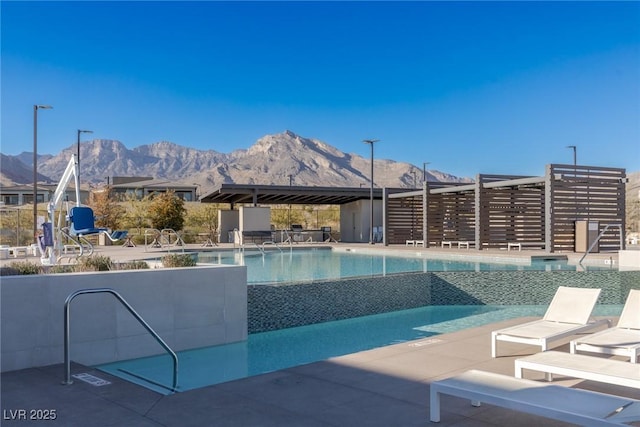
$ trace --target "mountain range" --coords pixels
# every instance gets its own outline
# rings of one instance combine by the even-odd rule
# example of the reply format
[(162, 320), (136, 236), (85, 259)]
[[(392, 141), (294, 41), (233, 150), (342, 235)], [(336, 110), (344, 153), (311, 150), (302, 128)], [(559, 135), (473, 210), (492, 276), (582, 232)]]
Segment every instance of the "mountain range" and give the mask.
[[(138, 176), (169, 180), (177, 184), (199, 185), (204, 193), (225, 183), (277, 185), (328, 186), (355, 187), (369, 185), (370, 159), (354, 154), (345, 153), (326, 143), (316, 139), (302, 137), (288, 130), (281, 133), (265, 136), (259, 139), (248, 149), (239, 149), (227, 154), (211, 150), (199, 150), (164, 141), (128, 149), (120, 141), (100, 139), (80, 143), (80, 174), (82, 185), (106, 183), (107, 177), (120, 176)], [(374, 159), (374, 180), (377, 187), (414, 188), (422, 185), (423, 170), (411, 164), (383, 159)], [(15, 156), (1, 155), (0, 177), (3, 185), (33, 183), (33, 153), (25, 152)], [(77, 152), (77, 145), (73, 144), (55, 155), (43, 155), (38, 157), (38, 180), (42, 182), (56, 182), (62, 175), (72, 155)], [(452, 182), (472, 182), (471, 178), (461, 178), (434, 170), (428, 170), (428, 180)]]

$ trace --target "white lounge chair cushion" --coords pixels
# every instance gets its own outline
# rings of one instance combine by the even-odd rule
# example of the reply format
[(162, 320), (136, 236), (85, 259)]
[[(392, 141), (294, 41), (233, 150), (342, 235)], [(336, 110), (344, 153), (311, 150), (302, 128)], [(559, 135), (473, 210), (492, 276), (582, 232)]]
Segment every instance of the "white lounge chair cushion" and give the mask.
[(543, 318), (545, 320), (557, 322), (580, 324), (587, 324), (601, 291), (600, 289), (584, 288), (575, 288), (560, 286), (556, 292)]
[(630, 290), (619, 320), (617, 326), (603, 331), (571, 341), (571, 352), (582, 351), (617, 355), (630, 357), (632, 363), (637, 363), (637, 359), (640, 348), (640, 290)]
[[(637, 400), (585, 390), (547, 384), (483, 371), (471, 370), (456, 376), (431, 383), (431, 420), (437, 422), (440, 418), (439, 399), (433, 394), (442, 393), (457, 396), (516, 410), (584, 425), (614, 425), (622, 420), (612, 420), (613, 415), (622, 419), (625, 409), (631, 409), (634, 404), (640, 404)], [(625, 417), (634, 420), (636, 408), (633, 408)]]
[(608, 320), (596, 320), (588, 322), (601, 291), (600, 289), (563, 287), (559, 286), (547, 310), (543, 319), (514, 326), (492, 332), (492, 357), (498, 357), (497, 341), (508, 341), (540, 346), (544, 352), (553, 344), (557, 346), (569, 341), (570, 336), (610, 325)]
[(542, 339), (564, 334), (576, 327), (576, 325), (572, 323), (564, 323), (538, 320), (518, 325), (498, 331), (501, 334), (505, 334), (510, 336), (519, 337), (530, 339)]
[(619, 328), (612, 328), (581, 338), (579, 341), (580, 344), (586, 344), (595, 346), (606, 347), (631, 348), (640, 346), (640, 330), (625, 329)]
[(631, 289), (629, 294), (625, 303), (624, 307), (617, 325), (620, 328), (631, 328), (640, 330), (640, 290)]
[[(515, 363), (515, 374), (516, 378), (522, 378), (523, 370), (532, 370), (546, 373), (563, 375), (611, 384), (640, 389), (640, 365), (614, 359), (561, 352), (557, 351), (548, 351), (517, 359)], [(547, 379), (552, 381), (552, 376), (548, 375)]]

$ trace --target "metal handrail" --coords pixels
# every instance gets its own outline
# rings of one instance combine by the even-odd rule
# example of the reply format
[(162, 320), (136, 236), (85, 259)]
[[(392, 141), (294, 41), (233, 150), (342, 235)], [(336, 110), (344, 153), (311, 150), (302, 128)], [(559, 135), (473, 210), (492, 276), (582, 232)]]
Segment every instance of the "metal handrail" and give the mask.
[(607, 230), (611, 227), (617, 227), (620, 231), (620, 250), (624, 249), (624, 237), (622, 228), (621, 224), (607, 224), (597, 237), (592, 243), (584, 254), (579, 261), (580, 265), (584, 259), (591, 251), (595, 246)]
[(262, 254), (264, 257), (265, 253), (264, 248), (259, 246), (258, 243), (254, 242), (252, 242), (253, 244)]
[(242, 246), (244, 246), (240, 243), (240, 239), (239, 230), (236, 228), (234, 228), (233, 231), (233, 245), (234, 251), (236, 248), (236, 243), (238, 244), (238, 248), (241, 250), (243, 249)]
[(105, 293), (112, 294), (156, 340), (172, 358), (173, 362), (173, 376), (172, 391), (177, 392), (178, 370), (178, 359), (176, 354), (133, 308), (119, 293), (112, 289), (108, 288), (96, 288), (94, 289), (83, 289), (73, 292), (66, 298), (64, 309), (64, 343), (65, 377), (63, 384), (72, 384), (70, 362), (70, 303), (76, 296), (84, 294)]
[(283, 252), (280, 246), (277, 242), (273, 241), (266, 241), (262, 243), (262, 251), (264, 255), (265, 244), (266, 245), (272, 245), (276, 247), (281, 253)]

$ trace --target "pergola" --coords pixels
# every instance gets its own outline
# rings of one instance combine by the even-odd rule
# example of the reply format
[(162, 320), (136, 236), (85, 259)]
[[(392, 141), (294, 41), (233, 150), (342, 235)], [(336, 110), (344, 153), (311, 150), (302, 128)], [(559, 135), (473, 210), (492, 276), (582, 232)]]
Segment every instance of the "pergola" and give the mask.
[(466, 242), (477, 250), (491, 248), (506, 248), (511, 244), (538, 246), (549, 252), (574, 251), (576, 240), (576, 221), (585, 221), (592, 227), (597, 227), (598, 234), (608, 228), (600, 238), (599, 250), (622, 250), (623, 241), (622, 234), (625, 227), (625, 192), (626, 174), (624, 169), (573, 165), (549, 164), (543, 177), (478, 174), (473, 184), (456, 184), (437, 182), (426, 182), (421, 190), (384, 195), (384, 223), (386, 244), (403, 244), (408, 240), (418, 240), (426, 247), (439, 245), (443, 242)]
[[(259, 185), (253, 184), (223, 184), (219, 187), (199, 200), (204, 203), (229, 203), (233, 210), (234, 204), (242, 204), (265, 205), (272, 204), (341, 205), (359, 200), (370, 199), (370, 188), (334, 187), (290, 186)], [(374, 188), (373, 197), (377, 200), (381, 200), (383, 192), (381, 188)], [(398, 189), (394, 191), (402, 191)]]

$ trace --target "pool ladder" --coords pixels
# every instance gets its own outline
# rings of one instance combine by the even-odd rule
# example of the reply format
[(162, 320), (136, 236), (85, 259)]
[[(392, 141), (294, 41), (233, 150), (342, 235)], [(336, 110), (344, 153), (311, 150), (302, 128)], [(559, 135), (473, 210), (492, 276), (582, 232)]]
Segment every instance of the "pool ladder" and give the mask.
[(624, 235), (622, 225), (618, 224), (607, 224), (592, 243), (584, 254), (579, 260), (579, 264), (582, 265), (582, 262), (595, 246), (601, 238), (609, 228), (616, 228), (619, 230), (620, 238), (620, 250), (624, 250)]
[(161, 386), (169, 389), (174, 392), (177, 392), (178, 369), (178, 359), (176, 354), (148, 324), (133, 308), (119, 293), (112, 289), (108, 288), (96, 288), (94, 289), (81, 289), (70, 294), (65, 301), (64, 310), (64, 343), (65, 377), (63, 384), (68, 385), (74, 383), (71, 379), (70, 356), (70, 305), (73, 299), (79, 295), (86, 294), (107, 293), (113, 295), (156, 340), (172, 358), (173, 364), (173, 374), (172, 387)]

